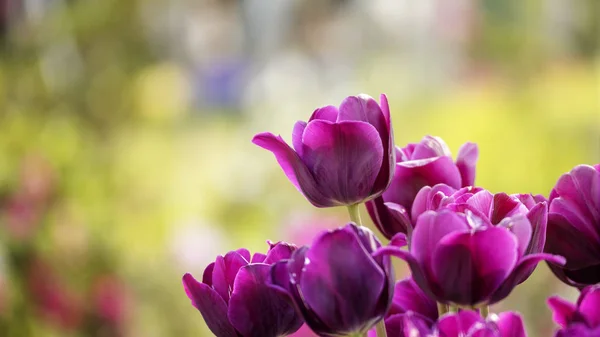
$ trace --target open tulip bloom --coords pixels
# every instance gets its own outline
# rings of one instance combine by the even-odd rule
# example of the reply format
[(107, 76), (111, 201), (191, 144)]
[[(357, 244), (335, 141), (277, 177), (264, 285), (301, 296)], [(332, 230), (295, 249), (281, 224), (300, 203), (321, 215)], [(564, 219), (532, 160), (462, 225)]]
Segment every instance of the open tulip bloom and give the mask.
[(288, 178), (297, 189), (316, 207), (348, 206), (364, 202), (382, 194), (389, 185), (394, 172), (395, 156), (393, 141), (393, 134), (387, 97), (381, 94), (379, 105), (372, 97), (362, 94), (357, 96), (349, 96), (338, 107), (326, 106), (315, 110), (308, 122), (298, 121), (294, 127), (292, 137), (293, 149), (279, 136), (268, 133), (257, 134), (253, 139), (254, 143), (272, 152)]
[[(505, 299), (512, 290), (527, 279), (540, 261), (546, 261), (556, 276), (565, 283), (583, 290), (576, 305), (554, 296), (548, 302), (560, 327), (554, 337), (600, 337), (600, 165), (579, 165), (561, 177), (547, 199), (542, 195), (493, 193), (474, 185), (476, 164), (479, 154), (477, 144), (467, 143), (460, 148), (455, 162), (442, 138), (426, 136), (420, 142), (400, 148), (395, 147), (387, 96), (381, 95), (379, 103), (367, 95), (348, 96), (339, 106), (326, 106), (315, 110), (307, 121), (300, 121), (293, 127), (291, 146), (271, 133), (257, 133), (252, 142), (272, 152), (289, 180), (316, 207), (348, 206), (351, 222), (339, 228), (320, 232), (309, 246), (298, 247), (283, 242), (271, 243), (267, 254), (251, 254), (243, 248), (219, 257), (204, 270), (201, 283), (190, 274), (182, 276), (185, 292), (204, 319), (209, 329), (218, 337), (279, 337), (293, 334), (302, 327), (309, 327), (317, 336), (438, 337), (526, 337), (523, 321), (517, 312), (489, 313), (489, 306)], [(383, 246), (373, 233), (361, 224), (357, 206), (365, 202), (367, 211), (382, 235), (391, 241)], [(412, 276), (396, 283), (390, 256), (400, 257), (409, 265)]]
[(286, 297), (269, 287), (267, 283), (270, 273), (270, 266), (279, 260), (289, 258), (297, 247), (284, 243), (271, 244), (268, 254), (255, 253), (251, 258), (249, 251), (245, 249), (230, 252), (223, 256), (218, 256), (215, 262), (210, 264), (203, 273), (202, 282), (198, 282), (191, 274), (184, 274), (183, 283), (185, 291), (195, 307), (199, 310), (210, 330), (218, 337), (274, 337), (288, 335), (299, 329), (303, 322)]
[[(543, 201), (530, 210), (516, 198), (503, 194), (493, 195), (485, 190), (481, 190), (474, 194), (463, 193), (438, 211), (429, 210), (419, 215), (411, 238), (409, 251), (400, 250), (401, 246), (407, 241), (403, 233), (397, 234), (391, 245), (379, 251), (379, 254), (391, 254), (406, 260), (417, 283), (429, 296), (442, 303), (472, 307), (486, 306), (504, 299), (514, 287), (523, 282), (531, 273), (538, 262), (545, 260), (558, 264), (564, 264), (564, 259), (559, 256), (542, 253), (545, 228), (546, 205)], [(532, 222), (539, 226), (534, 228)], [(401, 243), (394, 246), (395, 241)]]

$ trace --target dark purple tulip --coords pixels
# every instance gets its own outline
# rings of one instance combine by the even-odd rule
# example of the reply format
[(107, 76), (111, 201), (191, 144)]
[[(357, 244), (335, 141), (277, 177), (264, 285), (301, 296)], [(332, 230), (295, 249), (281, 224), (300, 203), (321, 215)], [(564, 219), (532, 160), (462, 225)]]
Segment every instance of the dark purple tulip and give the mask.
[(381, 245), (373, 233), (367, 228), (351, 223), (341, 228), (324, 232), (315, 238), (310, 247), (303, 247), (295, 251), (290, 260), (276, 263), (272, 269), (272, 279), (274, 287), (285, 293), (289, 294), (309, 327), (320, 336), (334, 336), (363, 333), (384, 317), (390, 306), (392, 301), (394, 283), (392, 266), (389, 257), (373, 257), (372, 255)]
[(389, 106), (385, 95), (381, 95), (379, 105), (372, 97), (363, 94), (356, 96), (349, 96), (338, 107), (332, 106), (323, 107), (314, 111), (308, 122), (299, 121), (295, 124), (292, 137), (293, 149), (279, 136), (268, 133), (260, 133), (254, 137), (253, 142), (273, 153), (290, 181), (316, 207), (346, 206), (364, 202), (382, 194), (389, 185), (394, 172), (395, 156)]
[(553, 313), (553, 320), (562, 328), (557, 332), (556, 337), (561, 336), (567, 337), (594, 336), (600, 336), (600, 285), (586, 287), (581, 293), (578, 299), (577, 303), (573, 304), (557, 296), (549, 297), (548, 304)]
[(382, 196), (370, 201), (366, 205), (371, 218), (383, 235), (389, 239), (398, 233), (409, 234), (415, 221), (411, 221), (410, 213), (413, 202), (418, 192), (425, 186), (432, 186), (443, 183), (455, 189), (473, 185), (475, 177), (475, 167), (478, 157), (478, 146), (473, 143), (466, 143), (460, 148), (456, 162), (453, 162), (449, 148), (440, 137), (425, 136), (419, 144), (410, 144), (401, 149), (397, 148), (396, 158), (397, 162), (392, 183)]
[(497, 315), (493, 314), (484, 320), (477, 312), (471, 311), (461, 311), (456, 314), (444, 315), (439, 321), (434, 336), (445, 337), (526, 337), (526, 333), (522, 318), (519, 314), (511, 312), (504, 312)]
[[(562, 257), (529, 251), (530, 247), (537, 247), (539, 244), (531, 244), (532, 236), (531, 224), (526, 216), (507, 206), (515, 201), (507, 195), (492, 196), (486, 191), (480, 191), (467, 200), (467, 204), (450, 204), (448, 208), (437, 211), (427, 211), (419, 216), (412, 237), (409, 252), (394, 246), (395, 242), (402, 242), (403, 232), (394, 237), (390, 246), (380, 249), (376, 255), (390, 254), (402, 258), (408, 263), (415, 281), (425, 293), (441, 303), (469, 306), (489, 305), (504, 299), (516, 285), (523, 281), (537, 263), (542, 260), (548, 260), (558, 264), (564, 262)], [(512, 215), (507, 217), (500, 216), (500, 213)], [(494, 223), (497, 218), (500, 222)]]
[(271, 266), (282, 259), (288, 259), (297, 248), (286, 243), (272, 244), (267, 254), (256, 253), (251, 257), (249, 251), (245, 249), (230, 252), (223, 256), (218, 256), (215, 262), (210, 264), (204, 271), (202, 282), (197, 282), (191, 274), (185, 274), (183, 278), (184, 288), (193, 305), (199, 310), (212, 333), (219, 337), (274, 337), (288, 335), (299, 329), (303, 322), (301, 318), (290, 303), (288, 297), (269, 286), (268, 282)]
[(550, 265), (551, 269), (558, 278), (567, 284), (581, 288), (587, 285), (600, 283), (600, 164), (595, 166), (583, 165), (577, 166), (568, 173), (561, 176), (550, 195), (550, 201), (546, 247), (546, 253), (559, 254), (566, 258), (567, 262), (563, 267)]

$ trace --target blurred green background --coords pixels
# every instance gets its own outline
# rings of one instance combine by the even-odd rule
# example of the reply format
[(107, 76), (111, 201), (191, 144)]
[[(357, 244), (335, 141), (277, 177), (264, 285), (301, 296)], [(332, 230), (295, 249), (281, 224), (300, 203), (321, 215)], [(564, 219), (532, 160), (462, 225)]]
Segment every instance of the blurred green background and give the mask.
[[(600, 2), (593, 0), (456, 0), (324, 0), (290, 1), (247, 0), (0, 0), (0, 336), (16, 337), (89, 336), (210, 336), (199, 313), (191, 306), (181, 287), (181, 275), (187, 271), (199, 276), (216, 255), (241, 246), (264, 252), (266, 239), (308, 243), (315, 232), (347, 222), (345, 209), (314, 210), (285, 178), (272, 155), (249, 142), (255, 133), (272, 130), (290, 141), (293, 122), (306, 119), (315, 107), (339, 103), (346, 96), (363, 92), (375, 97), (385, 92), (390, 100), (397, 146), (419, 141), (426, 134), (441, 136), (455, 153), (462, 143), (473, 140), (481, 147), (476, 183), (493, 191), (548, 193), (560, 175), (579, 163), (600, 163)], [(494, 310), (520, 310), (527, 320), (530, 336), (549, 336), (554, 328), (544, 298), (557, 292), (573, 300), (578, 294), (557, 282), (543, 264), (531, 278)], [(398, 263), (399, 278), (408, 274)]]

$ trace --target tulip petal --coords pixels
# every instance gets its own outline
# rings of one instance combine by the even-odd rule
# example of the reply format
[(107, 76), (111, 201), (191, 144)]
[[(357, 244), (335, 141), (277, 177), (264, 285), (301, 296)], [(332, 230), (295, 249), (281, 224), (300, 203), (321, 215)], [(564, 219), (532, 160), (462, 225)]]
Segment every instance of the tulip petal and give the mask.
[(600, 256), (600, 243), (587, 236), (585, 232), (582, 232), (573, 226), (562, 214), (553, 213), (548, 214), (548, 221), (547, 234), (545, 246), (545, 251), (549, 253), (561, 255), (567, 259), (566, 269), (572, 270), (584, 268), (598, 263), (598, 256)]
[(583, 291), (578, 304), (578, 309), (585, 319), (585, 320), (590, 327), (600, 327), (600, 284), (595, 286), (591, 286), (587, 288)]
[(337, 117), (337, 122), (346, 121), (361, 121), (366, 122), (374, 126), (384, 140), (387, 140), (388, 129), (385, 117), (380, 106), (374, 99), (367, 95), (362, 94), (357, 96), (350, 96), (344, 99), (340, 105), (339, 109), (339, 113)]
[(191, 274), (185, 274), (183, 277), (183, 283), (186, 294), (193, 304), (200, 312), (210, 330), (218, 337), (238, 337), (237, 333), (227, 318), (227, 305), (220, 295), (208, 286), (195, 280)]
[(280, 294), (267, 286), (266, 282), (269, 278), (270, 266), (266, 264), (253, 264), (241, 268), (236, 277), (229, 304), (228, 315), (230, 323), (243, 337), (275, 337), (290, 334), (299, 329), (303, 322), (297, 314), (293, 306), (289, 304), (288, 300)]
[(578, 207), (579, 211), (585, 213), (587, 218), (595, 219), (597, 223), (600, 219), (600, 171), (589, 165), (578, 165), (568, 174), (561, 176), (555, 188), (558, 193), (563, 199), (572, 200)]
[(426, 159), (431, 158), (444, 156), (447, 157), (451, 157), (451, 153), (448, 146), (440, 137), (432, 136), (427, 135), (423, 138), (416, 146), (413, 151), (411, 157), (412, 160)]
[[(408, 213), (404, 207), (398, 204), (391, 202), (387, 202), (383, 205), (388, 208), (387, 209), (393, 220), (393, 223), (398, 227), (395, 229), (401, 229), (401, 233), (406, 233), (407, 235), (411, 235), (413, 230), (411, 221)], [(395, 232), (394, 235), (397, 233), (399, 232)]]
[(577, 284), (581, 289), (581, 285), (587, 285), (596, 284), (600, 283), (600, 263), (593, 265), (584, 268), (573, 270), (565, 270), (564, 275)]
[(261, 263), (265, 260), (266, 256), (265, 254), (260, 253), (256, 252), (258, 253), (254, 253), (250, 262), (253, 263)]
[(349, 205), (364, 201), (370, 196), (373, 185), (381, 168), (383, 157), (383, 145), (377, 130), (371, 125), (365, 122), (347, 121), (336, 123), (320, 120), (316, 120), (309, 123), (304, 132), (303, 147), (303, 160), (313, 173), (320, 190), (331, 200), (333, 205)]
[(399, 233), (395, 235), (394, 236), (390, 241), (389, 245), (395, 246), (400, 248), (404, 247), (408, 245), (408, 239), (405, 233)]
[(409, 312), (404, 314), (390, 316), (385, 322), (386, 330), (388, 336), (405, 336), (426, 337), (430, 336), (431, 331), (430, 327), (432, 324), (427, 318), (413, 312)]
[(269, 242), (271, 246), (264, 261), (265, 264), (272, 264), (284, 259), (290, 259), (292, 254), (296, 250), (295, 246), (284, 242), (280, 242), (273, 244)]
[(461, 146), (458, 152), (456, 161), (456, 165), (461, 175), (462, 187), (470, 186), (474, 185), (475, 178), (476, 174), (476, 164), (478, 159), (479, 153), (477, 144), (468, 142)]
[(300, 289), (299, 283), (302, 277), (306, 260), (306, 254), (308, 251), (308, 246), (304, 246), (297, 249), (292, 255), (292, 257), (286, 264), (285, 272), (281, 266), (281, 262), (276, 263), (273, 268), (271, 274), (273, 282), (286, 288), (293, 299), (297, 309), (301, 314), (311, 330), (318, 334), (322, 332), (326, 332), (331, 330), (315, 313), (306, 303)]
[(319, 108), (318, 108), (314, 111), (309, 120), (309, 122), (315, 120), (324, 120), (328, 121), (333, 122), (337, 121), (338, 115), (338, 109), (336, 106), (328, 105), (330, 106), (326, 106)]
[(482, 320), (478, 313), (471, 311), (461, 311), (456, 314), (446, 315), (442, 316), (438, 322), (437, 327), (440, 336), (449, 337), (460, 337), (465, 335), (473, 325)]
[(259, 133), (252, 139), (253, 143), (272, 152), (275, 156), (287, 177), (298, 190), (301, 191), (310, 202), (317, 207), (329, 207), (333, 205), (323, 194), (319, 189), (313, 176), (296, 152), (291, 148), (285, 142), (280, 136), (276, 136), (270, 133)]
[(518, 245), (518, 249), (519, 257), (522, 257), (525, 253), (528, 247), (531, 240), (532, 232), (532, 226), (526, 216), (520, 215), (505, 218), (498, 223), (498, 227), (502, 227), (507, 229), (514, 234), (517, 239)]
[(514, 216), (519, 214), (526, 215), (529, 211), (526, 206), (521, 203), (516, 197), (512, 197), (504, 193), (495, 193), (494, 196), (493, 205), (493, 209), (492, 213), (490, 217), (491, 222), (495, 224), (499, 223), (502, 219)]
[(411, 211), (411, 218), (414, 223), (416, 223), (418, 216), (428, 210), (437, 210), (451, 200), (450, 196), (457, 191), (457, 190), (452, 187), (445, 184), (437, 184), (433, 187), (425, 186), (419, 191), (414, 200)]
[(412, 278), (408, 278), (396, 283), (394, 293), (392, 306), (387, 315), (410, 312), (415, 312), (428, 318), (435, 322), (438, 317), (437, 303), (423, 292)]
[(387, 239), (391, 239), (396, 233), (406, 233), (407, 229), (404, 222), (398, 222), (399, 217), (393, 215), (382, 197), (378, 197), (365, 203), (368, 213), (377, 228)]
[(481, 213), (486, 218), (491, 219), (491, 215), (493, 211), (494, 199), (494, 195), (486, 190), (481, 190), (473, 195), (473, 196), (466, 201), (466, 205), (472, 206), (471, 210), (475, 209)]
[(304, 131), (307, 125), (307, 123), (303, 121), (298, 121), (294, 126), (292, 133), (292, 144), (295, 151), (301, 158), (303, 154), (302, 140), (303, 138)]
[(498, 319), (496, 323), (500, 332), (500, 337), (527, 337), (526, 332), (523, 321), (521, 316), (515, 313), (511, 312), (503, 312), (498, 315)]
[(546, 236), (548, 217), (548, 206), (546, 202), (540, 202), (531, 208), (527, 216), (528, 219), (532, 227), (532, 235), (528, 248), (527, 246), (526, 254), (530, 254), (539, 253), (543, 252), (546, 240)]
[(386, 275), (364, 248), (356, 233), (347, 227), (322, 234), (316, 239), (306, 254), (304, 269), (301, 277), (300, 288), (306, 303), (327, 326), (340, 327), (335, 330), (351, 332), (361, 328), (365, 321), (371, 317), (378, 303), (386, 282)]
[[(382, 191), (391, 183), (392, 174), (395, 164), (395, 152), (390, 121), (389, 116), (387, 119), (380, 106), (374, 99), (367, 95), (362, 94), (357, 96), (349, 96), (342, 102), (339, 108), (338, 122), (343, 121), (362, 121), (373, 125), (379, 134), (382, 141), (384, 155), (380, 171), (374, 184), (374, 187)], [(389, 106), (387, 108), (389, 115)]]
[(575, 305), (557, 296), (553, 296), (547, 299), (547, 303), (549, 307), (553, 314), (553, 321), (561, 327), (566, 327), (573, 319), (576, 314), (577, 309)]
[(517, 250), (518, 246), (515, 237), (505, 229), (492, 227), (487, 229), (470, 233), (458, 232), (449, 234), (442, 239), (433, 252), (432, 267), (434, 276), (439, 280), (446, 299), (455, 303), (463, 305), (474, 305), (488, 300), (490, 295), (500, 286), (516, 265), (518, 256)]
[(214, 263), (210, 263), (205, 269), (203, 273), (203, 277), (202, 282), (207, 285), (210, 286), (212, 286), (213, 271), (215, 263), (213, 262)]
[(425, 212), (419, 217), (411, 238), (411, 253), (421, 265), (430, 265), (431, 257), (435, 248), (443, 237), (453, 232), (465, 232), (469, 229), (463, 216), (453, 211), (443, 210), (438, 212), (432, 211)]

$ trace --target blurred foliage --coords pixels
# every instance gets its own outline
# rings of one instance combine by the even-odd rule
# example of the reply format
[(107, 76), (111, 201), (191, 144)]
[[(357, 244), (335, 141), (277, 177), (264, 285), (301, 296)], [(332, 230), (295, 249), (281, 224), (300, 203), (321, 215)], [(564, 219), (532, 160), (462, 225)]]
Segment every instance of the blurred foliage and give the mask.
[[(290, 227), (295, 213), (306, 215), (306, 229), (321, 226), (319, 218), (333, 216), (345, 220), (345, 210), (313, 210), (286, 180), (272, 156), (249, 143), (253, 133), (268, 130), (279, 112), (291, 110), (299, 101), (316, 106), (337, 103), (342, 97), (356, 92), (330, 93), (322, 97), (294, 97), (298, 78), (283, 72), (273, 85), (287, 91), (275, 101), (275, 113), (261, 110), (273, 106), (263, 102), (244, 105), (241, 112), (227, 107), (195, 106), (192, 75), (195, 70), (186, 62), (168, 52), (172, 42), (151, 36), (142, 18), (146, 6), (162, 6), (164, 2), (124, 0), (84, 1), (65, 1), (30, 20), (15, 18), (3, 39), (0, 61), (0, 190), (1, 202), (0, 257), (0, 331), (2, 336), (188, 336), (209, 335), (199, 314), (191, 307), (181, 288), (180, 277), (184, 270), (199, 274), (214, 255), (239, 246), (264, 251), (264, 239), (295, 239)], [(419, 77), (426, 69), (416, 68), (385, 45), (371, 51), (361, 51), (352, 72), (353, 84), (347, 85), (375, 96), (385, 91), (390, 98), (397, 145), (415, 142), (426, 134), (441, 135), (455, 152), (466, 141), (478, 142), (480, 149), (477, 184), (494, 191), (548, 193), (558, 177), (578, 163), (600, 163), (600, 74), (597, 35), (598, 14), (585, 10), (599, 7), (596, 0), (575, 8), (587, 18), (578, 26), (572, 54), (550, 56), (536, 27), (543, 1), (508, 2), (487, 0), (479, 2), (477, 33), (466, 47), (466, 70), (442, 86)], [(550, 274), (543, 268), (507, 301), (512, 309), (523, 308), (530, 323), (530, 336), (549, 327), (550, 316), (542, 300), (552, 291), (566, 291), (557, 284), (542, 288)], [(306, 119), (311, 109), (284, 116), (284, 138), (288, 139), (295, 119)], [(313, 24), (311, 11), (303, 7), (305, 26)], [(207, 9), (220, 6), (218, 2), (205, 1), (197, 6)], [(310, 88), (316, 85), (306, 79), (297, 86)], [(295, 37), (302, 36), (303, 27), (296, 27)], [(232, 1), (225, 8), (236, 8)], [(343, 11), (328, 14), (345, 15)]]

